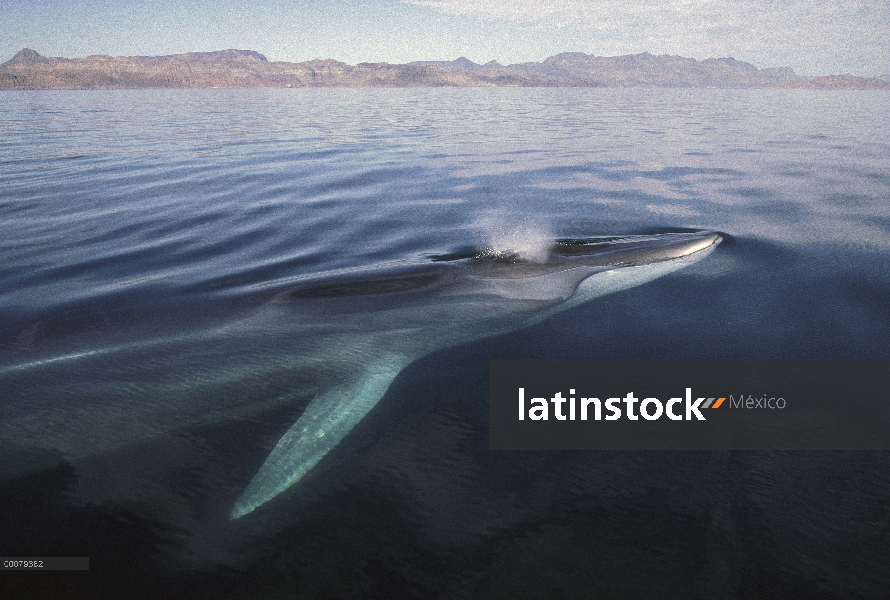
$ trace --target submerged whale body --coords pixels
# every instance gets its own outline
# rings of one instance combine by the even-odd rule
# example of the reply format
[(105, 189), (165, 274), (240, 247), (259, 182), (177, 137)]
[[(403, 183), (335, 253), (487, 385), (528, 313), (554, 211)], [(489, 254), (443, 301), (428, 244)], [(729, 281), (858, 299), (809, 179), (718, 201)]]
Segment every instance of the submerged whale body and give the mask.
[(410, 363), (432, 352), (527, 327), (594, 298), (644, 283), (705, 258), (722, 238), (713, 232), (696, 232), (638, 236), (556, 240), (541, 257), (486, 250), (469, 250), (377, 267), (356, 269), (217, 295), (213, 291), (145, 299), (130, 295), (113, 303), (93, 299), (13, 330), (13, 342), (0, 348), (0, 481), (64, 461), (89, 470), (89, 461), (152, 440), (181, 437), (308, 403), (299, 418), (282, 436), (231, 509), (231, 519), (246, 515), (299, 481), (360, 422), (386, 392), (394, 378)]
[(318, 393), (295, 423), (281, 438), (230, 512), (233, 519), (249, 513), (301, 480), (375, 406), (398, 374), (410, 363), (431, 352), (533, 325), (555, 314), (605, 294), (637, 286), (702, 259), (722, 240), (712, 231), (648, 236), (556, 240), (543, 260), (528, 260), (517, 254), (488, 251), (473, 251), (436, 256), (428, 263), (395, 270), (336, 277), (298, 285), (271, 295), (269, 306), (285, 312), (298, 306), (298, 313), (330, 324), (306, 351), (303, 368), (329, 368), (332, 363), (340, 364), (340, 379)]

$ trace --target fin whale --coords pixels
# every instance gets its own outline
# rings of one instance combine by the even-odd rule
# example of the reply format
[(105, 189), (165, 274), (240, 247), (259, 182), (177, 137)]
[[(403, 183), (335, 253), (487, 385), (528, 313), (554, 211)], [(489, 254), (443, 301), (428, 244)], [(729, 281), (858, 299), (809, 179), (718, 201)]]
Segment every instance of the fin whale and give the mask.
[(375, 406), (398, 374), (410, 363), (436, 350), (527, 327), (560, 312), (606, 294), (640, 285), (704, 258), (722, 239), (712, 231), (589, 239), (561, 239), (552, 244), (545, 259), (527, 260), (516, 254), (472, 251), (437, 256), (425, 264), (375, 273), (348, 274), (298, 284), (269, 296), (270, 310), (308, 315), (330, 324), (305, 351), (304, 367), (340, 365), (338, 380), (318, 392), (294, 425), (283, 435), (233, 507), (230, 517), (235, 519), (248, 514), (299, 481)]
[(299, 481), (366, 416), (405, 367), (428, 353), (527, 327), (594, 298), (642, 284), (707, 257), (722, 238), (712, 231), (638, 236), (555, 240), (544, 255), (531, 258), (507, 252), (468, 250), (376, 267), (341, 271), (304, 279), (271, 282), (259, 288), (223, 293), (179, 294), (172, 300), (162, 297), (139, 304), (133, 294), (112, 305), (94, 299), (35, 323), (31, 322), (0, 349), (0, 480), (50, 462), (67, 461), (74, 465), (149, 441), (184, 435), (305, 404), (306, 408), (279, 440), (231, 508), (230, 518), (245, 516)]

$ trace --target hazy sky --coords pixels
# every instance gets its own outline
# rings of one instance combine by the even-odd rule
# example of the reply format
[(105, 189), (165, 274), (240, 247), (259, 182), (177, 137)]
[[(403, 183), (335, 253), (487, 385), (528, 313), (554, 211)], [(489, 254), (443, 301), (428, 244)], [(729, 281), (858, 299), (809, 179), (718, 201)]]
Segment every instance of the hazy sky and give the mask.
[(604, 56), (645, 52), (705, 58), (730, 56), (763, 67), (790, 66), (803, 75), (846, 73), (868, 76), (890, 74), (890, 0), (341, 0), (32, 0), (0, 0), (0, 62), (26, 46), (48, 56), (78, 57), (91, 54), (155, 55), (234, 48), (257, 50), (272, 60), (302, 61), (314, 58), (334, 58), (352, 64), (362, 61), (408, 62), (414, 60), (450, 60), (463, 55), (479, 63), (494, 60), (504, 63), (538, 61), (562, 51), (577, 51)]

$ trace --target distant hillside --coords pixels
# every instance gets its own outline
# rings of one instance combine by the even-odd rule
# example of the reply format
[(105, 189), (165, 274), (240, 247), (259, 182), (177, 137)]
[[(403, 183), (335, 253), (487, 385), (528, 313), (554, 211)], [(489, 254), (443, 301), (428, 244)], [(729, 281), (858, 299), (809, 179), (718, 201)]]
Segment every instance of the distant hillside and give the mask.
[(334, 60), (315, 60), (301, 63), (271, 62), (255, 51), (232, 50), (153, 57), (114, 57), (99, 55), (73, 59), (45, 57), (26, 47), (0, 67), (0, 89), (95, 89), (243, 87), (414, 87), (449, 86), (598, 87), (690, 87), (745, 88), (788, 87), (827, 89), (890, 89), (890, 81), (842, 75), (809, 78), (797, 76), (791, 68), (759, 69), (753, 65), (730, 58), (698, 60), (676, 56), (643, 54), (612, 57), (601, 57), (579, 53), (563, 53), (539, 62), (505, 65), (493, 61), (479, 65), (463, 57), (452, 61), (424, 61), (405, 64), (363, 63), (353, 66)]

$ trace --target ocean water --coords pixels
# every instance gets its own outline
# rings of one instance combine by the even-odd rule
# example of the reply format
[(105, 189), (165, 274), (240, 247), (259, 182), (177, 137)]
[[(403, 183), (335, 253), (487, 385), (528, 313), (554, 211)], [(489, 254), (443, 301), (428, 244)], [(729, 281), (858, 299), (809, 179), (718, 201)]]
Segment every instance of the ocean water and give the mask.
[[(593, 89), (495, 89), (158, 90), (0, 93), (0, 556), (90, 556), (90, 572), (2, 573), (3, 597), (304, 598), (420, 597), (885, 598), (890, 585), (890, 454), (879, 452), (489, 452), (487, 367), (489, 358), (890, 358), (890, 94), (875, 91)], [(313, 323), (259, 317), (273, 292), (305, 278), (407, 263), (478, 246), (535, 254), (548, 239), (693, 230), (719, 230), (725, 240), (709, 258), (651, 283), (598, 299), (523, 330), (436, 352), (403, 370), (376, 408), (304, 480), (245, 518), (229, 520), (232, 504), (315, 393), (295, 373), (293, 359), (310, 340)]]

